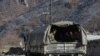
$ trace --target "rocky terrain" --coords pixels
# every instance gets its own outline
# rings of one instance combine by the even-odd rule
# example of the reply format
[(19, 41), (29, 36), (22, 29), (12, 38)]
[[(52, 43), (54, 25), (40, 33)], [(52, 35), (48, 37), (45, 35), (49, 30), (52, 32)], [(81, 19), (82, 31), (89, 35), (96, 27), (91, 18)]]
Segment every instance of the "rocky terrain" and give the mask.
[[(64, 20), (64, 21), (67, 20), (73, 21), (77, 23), (79, 23), (88, 31), (93, 34), (100, 34), (100, 18), (99, 20), (100, 16), (100, 1), (98, 0), (51, 0), (51, 5), (50, 3), (50, 0), (0, 0), (0, 39), (1, 37), (0, 42), (0, 49), (2, 49), (2, 51), (8, 50), (10, 46), (11, 47), (20, 47), (20, 42), (22, 41), (23, 43), (23, 40), (19, 40), (22, 38), (21, 34), (24, 33), (26, 34), (31, 32), (32, 30), (33, 32), (34, 27), (39, 27), (47, 25), (53, 22), (61, 21)], [(99, 49), (100, 49), (98, 45), (98, 44), (100, 45), (99, 41), (96, 42), (92, 43), (94, 42), (89, 42), (90, 45), (89, 46), (88, 51), (89, 49), (88, 54), (89, 52), (88, 56), (98, 56), (100, 55), (99, 53)], [(51, 7), (50, 9), (50, 4), (51, 6)], [(51, 10), (51, 14), (50, 12)], [(98, 55), (95, 55), (96, 54)]]

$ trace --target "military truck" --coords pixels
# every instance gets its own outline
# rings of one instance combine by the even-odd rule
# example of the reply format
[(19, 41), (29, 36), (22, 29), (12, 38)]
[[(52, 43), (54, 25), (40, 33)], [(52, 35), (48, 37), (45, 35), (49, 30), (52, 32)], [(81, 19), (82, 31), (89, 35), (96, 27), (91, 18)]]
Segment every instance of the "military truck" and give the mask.
[(28, 56), (29, 54), (37, 56), (37, 55), (40, 56), (38, 55), (43, 56), (85, 56), (86, 52), (87, 41), (87, 37), (86, 33), (82, 27), (78, 24), (70, 21), (62, 21), (54, 23), (53, 23), (48, 26), (44, 26), (35, 28), (34, 29), (30, 36), (32, 36), (28, 38), (29, 40), (28, 44), (27, 45), (27, 52), (28, 50), (27, 54), (28, 52)]

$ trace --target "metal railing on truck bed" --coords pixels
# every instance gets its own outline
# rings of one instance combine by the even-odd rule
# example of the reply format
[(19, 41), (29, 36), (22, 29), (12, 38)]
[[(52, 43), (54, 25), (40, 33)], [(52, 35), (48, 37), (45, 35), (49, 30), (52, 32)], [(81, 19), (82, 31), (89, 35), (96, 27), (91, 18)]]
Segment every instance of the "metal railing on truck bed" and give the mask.
[(78, 48), (77, 49), (77, 44), (79, 43), (75, 42), (70, 42), (68, 43), (58, 43), (48, 44), (44, 46), (44, 52), (47, 53), (56, 54), (60, 54), (73, 53), (83, 53), (83, 51), (80, 47)]

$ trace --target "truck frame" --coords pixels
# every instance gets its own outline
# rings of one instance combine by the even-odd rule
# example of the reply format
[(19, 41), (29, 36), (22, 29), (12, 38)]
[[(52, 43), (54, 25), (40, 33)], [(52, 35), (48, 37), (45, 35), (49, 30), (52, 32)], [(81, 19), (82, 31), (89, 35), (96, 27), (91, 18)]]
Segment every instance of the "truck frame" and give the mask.
[(36, 55), (45, 56), (84, 56), (86, 55), (87, 45), (87, 36), (85, 31), (79, 24), (69, 21), (63, 21), (59, 22), (53, 23), (48, 26), (44, 26), (36, 28), (34, 28), (34, 30), (31, 34), (30, 33), (31, 37), (29, 37), (29, 40), (27, 45), (26, 46), (27, 51), (28, 55), (33, 55), (38, 56)]

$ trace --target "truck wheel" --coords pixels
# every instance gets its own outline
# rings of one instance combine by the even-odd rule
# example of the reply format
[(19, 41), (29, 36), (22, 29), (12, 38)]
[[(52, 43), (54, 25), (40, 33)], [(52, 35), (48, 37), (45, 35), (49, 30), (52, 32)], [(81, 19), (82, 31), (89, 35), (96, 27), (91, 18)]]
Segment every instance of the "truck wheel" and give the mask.
[(84, 56), (86, 55), (80, 54), (77, 55), (80, 56)]
[(86, 56), (83, 54), (76, 54), (73, 56)]
[(33, 54), (28, 52), (24, 55), (27, 56), (32, 56)]
[(46, 54), (43, 56), (54, 56), (51, 54)]

